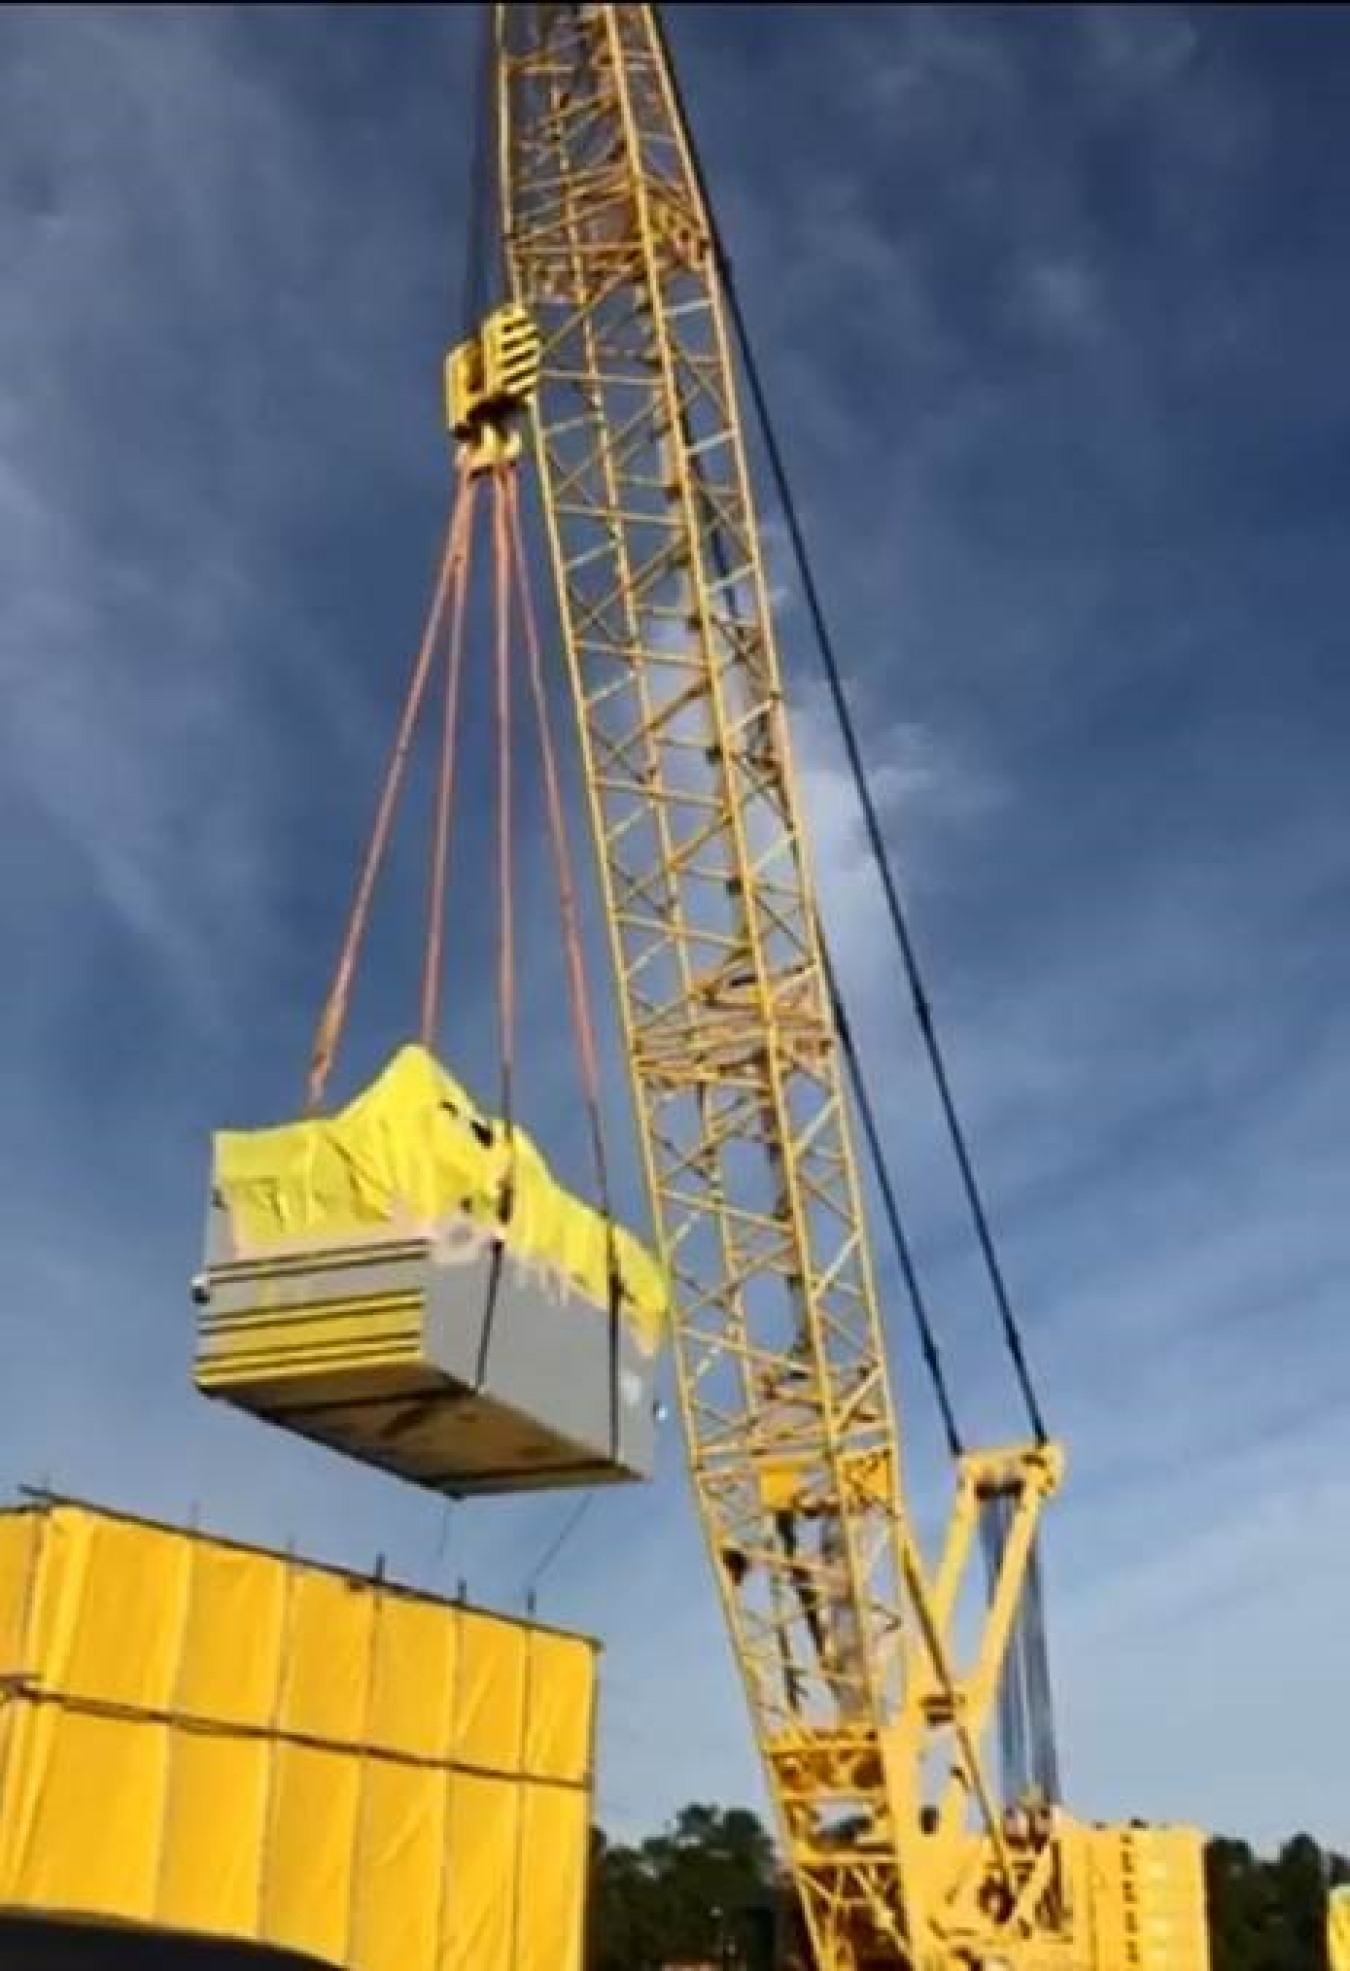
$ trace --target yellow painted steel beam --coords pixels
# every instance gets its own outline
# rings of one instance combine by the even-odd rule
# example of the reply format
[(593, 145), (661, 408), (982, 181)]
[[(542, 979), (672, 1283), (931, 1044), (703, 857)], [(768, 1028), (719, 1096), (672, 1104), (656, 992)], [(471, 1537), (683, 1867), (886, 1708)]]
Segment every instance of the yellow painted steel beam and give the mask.
[[(984, 1455), (963, 1465), (947, 1557), (930, 1583), (903, 1500), (896, 1418), (833, 1016), (721, 289), (702, 199), (652, 10), (643, 5), (496, 8), (503, 216), (512, 301), (538, 322), (544, 340), (534, 436), (656, 1231), (675, 1292), (675, 1349), (683, 1420), (703, 1523), (784, 1840), (822, 1971), (1003, 1961), (1026, 1966), (1077, 1963), (1065, 1833), (1050, 1814), (1006, 1825), (983, 1749), (1041, 1507), (1060, 1475), (1053, 1446)], [(983, 1486), (1009, 1485), (1018, 1501), (987, 1623), (971, 1660), (959, 1659), (951, 1632)]]

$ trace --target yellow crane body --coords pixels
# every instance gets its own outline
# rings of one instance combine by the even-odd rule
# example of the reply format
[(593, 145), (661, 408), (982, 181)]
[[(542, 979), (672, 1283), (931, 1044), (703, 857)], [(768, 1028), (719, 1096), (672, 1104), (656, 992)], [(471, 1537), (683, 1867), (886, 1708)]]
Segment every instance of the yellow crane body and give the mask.
[[(1096, 1945), (1114, 1926), (1114, 1879), (1091, 1864), (1101, 1845), (1048, 1798), (1001, 1800), (987, 1743), (1044, 1505), (1061, 1482), (1063, 1450), (1045, 1440), (962, 1456), (946, 1544), (930, 1572), (906, 1507), (881, 1305), (872, 1258), (736, 384), (726, 294), (697, 169), (655, 9), (642, 5), (498, 5), (495, 14), (499, 163), (510, 302), (538, 324), (542, 340), (533, 437), (656, 1236), (673, 1292), (673, 1341), (682, 1419), (703, 1525), (780, 1830), (820, 1971), (1116, 1966)], [(973, 1646), (957, 1647), (957, 1615), (985, 1509), (1004, 1516), (985, 1616)]]
[[(1059, 1822), (1051, 1808), (1005, 1823), (981, 1746), (1041, 1507), (1061, 1476), (1055, 1445), (1015, 1447), (964, 1461), (948, 1549), (930, 1581), (904, 1505), (882, 1317), (868, 1244), (763, 560), (711, 234), (654, 13), (646, 6), (522, 6), (497, 9), (501, 166), (511, 299), (538, 320), (544, 341), (535, 440), (657, 1235), (674, 1291), (677, 1382), (699, 1504), (778, 1817), (821, 1966), (946, 1963), (1035, 1937), (1039, 1962), (1060, 1962), (1075, 1934)], [(950, 1636), (981, 1497), (993, 1487), (1013, 1503), (1012, 1528), (974, 1657), (959, 1662)]]

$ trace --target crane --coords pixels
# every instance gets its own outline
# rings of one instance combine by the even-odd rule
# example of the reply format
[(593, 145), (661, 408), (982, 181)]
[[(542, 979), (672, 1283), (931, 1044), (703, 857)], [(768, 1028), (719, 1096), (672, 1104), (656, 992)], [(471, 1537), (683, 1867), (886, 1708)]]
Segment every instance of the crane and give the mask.
[[(1085, 1826), (1061, 1807), (1038, 1565), (1039, 1522), (1064, 1478), (1065, 1450), (1047, 1431), (963, 1136), (775, 436), (656, 8), (647, 4), (494, 4), (485, 9), (485, 94), (463, 338), (446, 359), (448, 424), (458, 442), (457, 489), (442, 565), (310, 1067), (309, 1114), (315, 1119), (342, 1029), (358, 950), (439, 639), (450, 626), (419, 1048), (404, 1049), (378, 1085), (335, 1120), (218, 1139), (197, 1372), (200, 1386), (419, 1484), (464, 1493), (644, 1476), (650, 1467), (649, 1358), (640, 1320), (668, 1295), (680, 1413), (704, 1534), (782, 1843), (819, 1971), (1208, 1971), (1199, 1836), (1195, 1829)], [(970, 1449), (962, 1438), (818, 911), (740, 396), (748, 382), (868, 825), (888, 910), (1028, 1425), (1021, 1441)], [(511, 1094), (510, 593), (525, 627), (588, 1115), (599, 1118), (594, 1053), (516, 482), (527, 458), (537, 475), (659, 1269), (613, 1226), (601, 1134), (592, 1127), (600, 1213), (565, 1198), (515, 1127)], [(486, 486), (496, 552), (501, 1121), (486, 1119), (430, 1057), (440, 1000), (445, 874), (468, 566), (479, 486)], [(955, 1471), (950, 1516), (935, 1561), (920, 1544), (903, 1465), (887, 1345), (889, 1301), (909, 1296)], [(860, 1141), (894, 1248), (893, 1287), (873, 1259)], [(505, 298), (483, 309), (492, 176), (496, 175)], [(554, 1321), (554, 1293), (585, 1304), (567, 1324)]]
[[(1034, 1560), (1038, 1519), (1062, 1479), (1063, 1450), (1038, 1428), (1028, 1442), (960, 1455), (948, 1537), (935, 1570), (925, 1564), (906, 1503), (876, 1272), (869, 1248), (835, 994), (822, 939), (735, 377), (733, 334), (716, 238), (657, 14), (645, 5), (521, 5), (494, 9), (503, 234), (511, 302), (540, 326), (542, 355), (534, 440), (657, 1239), (674, 1284), (676, 1382), (697, 1498), (779, 1825), (820, 1966), (1082, 1963), (1073, 1845), (1052, 1797), (1002, 1804), (986, 1746)], [(999, 1529), (983, 1629), (973, 1651), (957, 1652), (954, 1627), (963, 1581), (990, 1518)]]

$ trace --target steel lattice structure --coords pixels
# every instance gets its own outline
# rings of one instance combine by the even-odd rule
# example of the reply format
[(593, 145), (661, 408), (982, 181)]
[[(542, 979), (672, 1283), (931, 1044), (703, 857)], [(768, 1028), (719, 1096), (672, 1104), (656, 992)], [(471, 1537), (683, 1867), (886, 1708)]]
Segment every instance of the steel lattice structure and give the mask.
[[(677, 1381), (697, 1496), (782, 1833), (820, 1966), (1076, 1963), (1068, 1846), (1053, 1813), (1005, 1814), (982, 1750), (1042, 1503), (1058, 1482), (1061, 1454), (1050, 1444), (963, 1458), (947, 1547), (930, 1576), (905, 1509), (885, 1343), (817, 914), (722, 292), (697, 176), (657, 23), (648, 6), (535, 6), (495, 9), (505, 247), (513, 298), (538, 321), (545, 343), (534, 435), (657, 1235), (675, 1287)], [(995, 1492), (1011, 1503), (1001, 1563), (976, 1649), (957, 1662), (954, 1615), (982, 1501)]]

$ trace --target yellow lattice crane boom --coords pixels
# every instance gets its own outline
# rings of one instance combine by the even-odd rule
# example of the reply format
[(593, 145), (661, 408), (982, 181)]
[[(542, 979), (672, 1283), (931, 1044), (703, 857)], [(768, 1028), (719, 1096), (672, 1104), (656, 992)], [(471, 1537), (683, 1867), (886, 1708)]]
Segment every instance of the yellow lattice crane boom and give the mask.
[[(544, 337), (535, 440), (656, 1230), (675, 1287), (677, 1383), (697, 1495), (779, 1822), (821, 1967), (1084, 1962), (1070, 1855), (1052, 1802), (1001, 1803), (985, 1745), (1043, 1503), (1059, 1482), (1063, 1454), (1047, 1441), (963, 1457), (949, 1534), (936, 1571), (926, 1567), (906, 1510), (884, 1336), (786, 713), (765, 570), (737, 402), (727, 308), (698, 177), (655, 14), (648, 6), (535, 6), (496, 9), (498, 112), (511, 301), (535, 318)], [(958, 1656), (954, 1616), (983, 1506), (1001, 1500), (1005, 1525), (981, 1636)]]

